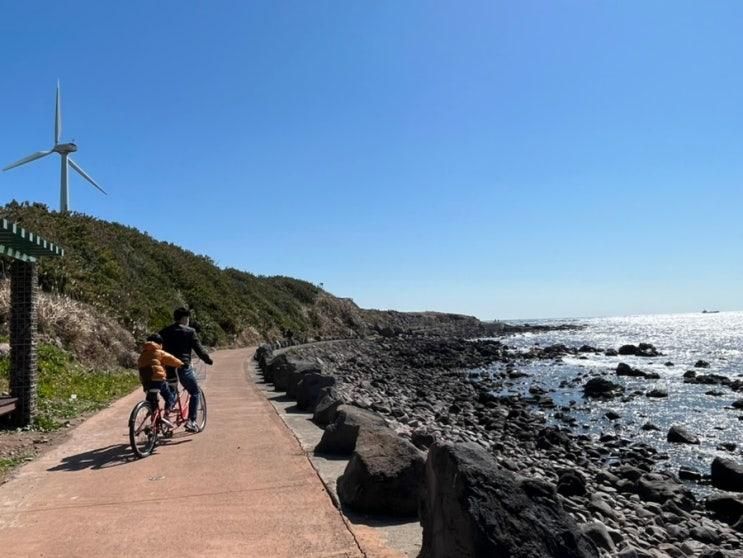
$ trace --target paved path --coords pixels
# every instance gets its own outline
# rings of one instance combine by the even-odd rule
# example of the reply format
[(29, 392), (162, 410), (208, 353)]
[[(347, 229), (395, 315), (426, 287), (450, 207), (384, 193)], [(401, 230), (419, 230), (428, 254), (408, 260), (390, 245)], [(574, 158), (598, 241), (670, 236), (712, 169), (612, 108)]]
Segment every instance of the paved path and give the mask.
[(80, 425), (63, 444), (22, 468), (14, 479), (0, 487), (0, 550), (9, 556), (80, 557), (164, 556), (335, 557), (359, 557), (363, 555), (296, 440), (254, 384), (246, 379), (246, 364), (253, 350), (218, 351), (204, 386), (208, 403), (208, 424), (204, 433), (175, 437), (146, 459), (132, 460), (126, 431), (129, 412), (142, 393), (129, 395)]

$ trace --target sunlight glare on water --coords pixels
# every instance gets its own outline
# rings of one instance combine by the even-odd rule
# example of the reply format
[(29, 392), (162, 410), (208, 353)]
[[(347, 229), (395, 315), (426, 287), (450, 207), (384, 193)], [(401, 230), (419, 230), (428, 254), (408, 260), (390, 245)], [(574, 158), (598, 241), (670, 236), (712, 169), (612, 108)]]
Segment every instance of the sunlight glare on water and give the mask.
[[(649, 443), (670, 456), (662, 466), (675, 470), (681, 465), (688, 466), (706, 474), (715, 455), (741, 460), (743, 411), (730, 407), (733, 402), (743, 398), (743, 392), (735, 392), (723, 385), (700, 385), (683, 383), (683, 375), (688, 369), (700, 374), (720, 374), (735, 380), (743, 376), (743, 312), (635, 316), (563, 320), (529, 321), (533, 324), (569, 323), (586, 327), (578, 330), (520, 334), (504, 341), (512, 348), (526, 350), (535, 345), (563, 344), (569, 347), (588, 345), (601, 349), (618, 348), (625, 344), (652, 343), (664, 356), (652, 358), (629, 356), (608, 357), (602, 354), (563, 358), (563, 362), (537, 362), (519, 368), (531, 376), (512, 383), (504, 392), (526, 394), (530, 386), (537, 385), (547, 390), (558, 406), (577, 400), (576, 410), (571, 413), (579, 420), (575, 433), (588, 433), (596, 437), (603, 432), (612, 432), (624, 437)], [(624, 386), (627, 394), (637, 391), (642, 393), (624, 403), (619, 397), (609, 401), (592, 401), (589, 405), (582, 395), (582, 386), (588, 377), (605, 373), (609, 379)], [(674, 424), (684, 425), (701, 440), (700, 445), (677, 445), (666, 442), (667, 430)], [(615, 375), (615, 368), (620, 361), (647, 372), (658, 372), (660, 380), (639, 379)], [(668, 398), (648, 398), (644, 394), (655, 386), (668, 389)], [(560, 388), (559, 383), (580, 375), (586, 376), (575, 386)], [(731, 442), (740, 446), (733, 452), (717, 449), (722, 442)], [(610, 410), (616, 411), (623, 418), (612, 422), (603, 415)], [(660, 431), (645, 431), (640, 428), (646, 421), (658, 426)], [(709, 368), (694, 368), (695, 363), (700, 360), (709, 361)], [(722, 392), (718, 396), (709, 392)]]

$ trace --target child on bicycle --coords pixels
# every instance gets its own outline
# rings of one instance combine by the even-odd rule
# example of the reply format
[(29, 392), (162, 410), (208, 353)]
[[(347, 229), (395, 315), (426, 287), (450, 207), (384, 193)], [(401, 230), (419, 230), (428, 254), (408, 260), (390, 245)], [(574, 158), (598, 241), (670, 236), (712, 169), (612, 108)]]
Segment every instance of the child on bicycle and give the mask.
[(167, 383), (165, 366), (180, 368), (184, 362), (162, 350), (162, 337), (158, 334), (152, 334), (147, 339), (138, 360), (139, 374), (143, 389), (147, 394), (146, 398), (154, 407), (158, 406), (158, 392), (162, 396), (165, 402), (165, 422), (170, 423), (167, 419), (169, 413), (173, 408), (176, 402), (176, 395)]

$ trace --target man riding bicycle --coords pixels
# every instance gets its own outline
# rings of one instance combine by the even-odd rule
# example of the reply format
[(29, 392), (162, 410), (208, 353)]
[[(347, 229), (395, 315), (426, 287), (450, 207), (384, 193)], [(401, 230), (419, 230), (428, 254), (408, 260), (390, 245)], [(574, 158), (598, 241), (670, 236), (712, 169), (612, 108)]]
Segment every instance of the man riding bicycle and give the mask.
[[(183, 362), (183, 366), (178, 369), (178, 377), (182, 385), (190, 395), (188, 421), (185, 426), (186, 431), (199, 432), (196, 420), (200, 397), (199, 387), (195, 372), (191, 365), (192, 350), (208, 365), (212, 365), (213, 361), (203, 347), (195, 330), (189, 326), (190, 318), (190, 310), (180, 307), (174, 311), (174, 323), (160, 331), (164, 350)], [(168, 383), (177, 383), (176, 368), (167, 368)]]

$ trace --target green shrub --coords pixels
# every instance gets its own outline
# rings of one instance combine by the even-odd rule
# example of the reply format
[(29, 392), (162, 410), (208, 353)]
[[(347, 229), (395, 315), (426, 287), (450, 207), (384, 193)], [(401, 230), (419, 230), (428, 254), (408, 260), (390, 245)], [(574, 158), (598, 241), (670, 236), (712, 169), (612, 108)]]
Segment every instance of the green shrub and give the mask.
[[(133, 371), (100, 371), (88, 370), (80, 365), (66, 352), (52, 345), (40, 344), (38, 351), (39, 381), (38, 386), (38, 407), (35, 428), (41, 430), (53, 430), (63, 425), (67, 421), (83, 414), (103, 408), (110, 402), (132, 391), (139, 383), (138, 377)], [(0, 385), (6, 391), (9, 381), (9, 355), (0, 357)]]
[(286, 277), (261, 277), (233, 269), (219, 269), (208, 256), (199, 255), (166, 242), (160, 242), (134, 228), (107, 222), (86, 215), (51, 212), (41, 204), (19, 204), (14, 202), (0, 209), (0, 216), (16, 222), (66, 249), (64, 258), (42, 258), (39, 269), (40, 283), (43, 290), (60, 293), (105, 310), (137, 336), (141, 337), (170, 323), (173, 309), (184, 304), (194, 310), (195, 321), (200, 325), (202, 340), (209, 345), (225, 344), (235, 339), (242, 332), (251, 328), (266, 336), (274, 335), (288, 328), (296, 332), (310, 332), (313, 326), (308, 313), (321, 290), (310, 283)]
[(4, 475), (22, 463), (28, 458), (30, 458), (33, 456), (33, 452), (30, 451), (23, 454), (7, 458), (0, 458), (0, 480), (3, 480)]

